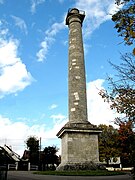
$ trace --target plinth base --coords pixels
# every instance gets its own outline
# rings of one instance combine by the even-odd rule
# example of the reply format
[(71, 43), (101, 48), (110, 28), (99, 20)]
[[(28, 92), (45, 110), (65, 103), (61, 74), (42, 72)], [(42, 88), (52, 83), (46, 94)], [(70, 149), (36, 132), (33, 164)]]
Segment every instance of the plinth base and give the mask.
[(88, 122), (86, 123), (67, 123), (58, 133), (57, 135), (60, 139), (61, 137), (61, 147), (62, 151), (61, 158), (61, 163), (57, 169), (58, 170), (84, 170), (97, 169), (100, 163), (99, 160), (98, 140), (98, 135), (101, 131), (100, 129)]
[(96, 169), (104, 170), (105, 168), (105, 166), (99, 163), (95, 163), (91, 162), (88, 163), (88, 162), (84, 163), (76, 163), (72, 164), (74, 163), (61, 164), (58, 166), (56, 170), (59, 171), (72, 171), (87, 170), (98, 170)]

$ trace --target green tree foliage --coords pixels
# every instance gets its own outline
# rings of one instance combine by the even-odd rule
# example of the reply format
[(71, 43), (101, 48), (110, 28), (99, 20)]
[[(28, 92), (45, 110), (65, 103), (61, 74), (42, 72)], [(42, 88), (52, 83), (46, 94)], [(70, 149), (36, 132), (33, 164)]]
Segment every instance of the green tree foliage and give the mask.
[(27, 148), (29, 151), (29, 159), (32, 164), (38, 164), (39, 160), (39, 141), (36, 137), (32, 136), (28, 137), (28, 139), (26, 141)]
[(26, 143), (28, 150), (33, 151), (38, 151), (39, 149), (39, 141), (35, 136), (31, 136), (27, 138), (29, 139), (26, 140)]
[[(57, 155), (55, 154), (59, 151), (58, 150), (56, 146), (47, 146), (49, 147), (45, 147), (43, 151), (43, 156), (42, 161), (43, 159), (43, 163), (45, 166), (45, 170), (46, 170), (50, 169), (55, 170), (55, 163), (58, 167), (59, 163), (59, 159)], [(51, 165), (50, 167), (48, 166)]]
[(99, 94), (101, 95), (104, 100), (110, 103), (111, 110), (112, 109), (118, 110), (117, 111), (118, 113), (123, 114), (123, 119), (124, 121), (128, 121), (130, 120), (135, 123), (135, 56), (134, 56), (131, 54), (124, 54), (126, 55), (122, 55), (122, 63), (119, 65), (115, 65), (111, 63), (110, 63), (111, 65), (116, 71), (117, 72), (115, 80), (109, 77), (108, 79), (110, 84), (110, 93), (109, 93), (105, 90), (101, 90)]
[[(118, 34), (124, 38), (124, 42), (128, 45), (132, 45), (134, 43), (135, 39), (135, 0), (116, 0), (116, 4), (120, 7), (119, 11), (112, 16), (112, 19), (115, 23), (115, 27), (117, 30)], [(135, 47), (133, 50), (133, 54), (135, 55)]]
[(100, 126), (98, 127), (102, 129), (102, 133), (99, 136), (99, 155), (100, 161), (101, 161), (105, 160), (108, 165), (111, 158), (115, 158), (114, 159), (119, 156), (119, 150), (117, 146), (117, 140), (118, 134), (118, 130), (113, 127), (114, 126), (109, 125), (109, 126), (101, 124), (102, 125), (98, 125)]
[(133, 130), (133, 126), (132, 121), (124, 122), (119, 121), (119, 128), (118, 132), (119, 134), (117, 140), (118, 138), (118, 146), (120, 149), (120, 154), (121, 160), (123, 167), (125, 167), (134, 166), (135, 162), (135, 134)]

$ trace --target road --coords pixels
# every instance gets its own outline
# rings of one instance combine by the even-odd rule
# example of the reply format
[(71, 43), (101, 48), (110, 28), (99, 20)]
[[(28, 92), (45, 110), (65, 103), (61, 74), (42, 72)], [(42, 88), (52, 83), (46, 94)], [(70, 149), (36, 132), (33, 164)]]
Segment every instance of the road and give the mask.
[(111, 176), (97, 176), (99, 177), (91, 176), (86, 176), (88, 177), (80, 176), (60, 176), (44, 175), (36, 175), (29, 171), (9, 171), (8, 174), (8, 176), (7, 180), (131, 180), (131, 176), (127, 175)]

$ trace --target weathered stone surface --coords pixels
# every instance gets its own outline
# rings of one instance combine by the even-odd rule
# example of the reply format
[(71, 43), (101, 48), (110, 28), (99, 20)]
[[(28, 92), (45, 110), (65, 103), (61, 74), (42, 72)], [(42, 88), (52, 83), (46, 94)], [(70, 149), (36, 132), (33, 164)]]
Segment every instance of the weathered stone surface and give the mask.
[(72, 164), (70, 163), (66, 164), (62, 164), (56, 169), (59, 171), (71, 171), (86, 170), (98, 170), (96, 169), (104, 170), (105, 168), (105, 166), (99, 163), (100, 164), (96, 163), (93, 163), (92, 161), (88, 163), (76, 163)]
[(68, 58), (69, 63), (68, 80), (68, 94), (69, 101), (68, 105), (69, 113), (69, 121), (74, 123), (85, 122), (87, 121), (87, 107), (86, 88), (85, 68), (84, 57), (83, 43), (82, 34), (82, 28), (81, 28), (84, 17), (85, 16), (78, 13), (80, 12), (76, 9), (72, 9), (68, 14), (66, 20), (66, 22), (69, 27), (69, 54)]
[(61, 138), (63, 138), (60, 136), (62, 136), (64, 132), (73, 132), (71, 131), (76, 132), (87, 132), (92, 134), (94, 133), (98, 134), (101, 133), (101, 129), (97, 128), (97, 126), (92, 124), (91, 123), (87, 121), (88, 122), (82, 123), (75, 123), (67, 122), (61, 129), (57, 134), (58, 137)]
[(99, 162), (98, 139), (98, 134), (102, 131), (88, 121), (87, 114), (87, 109), (86, 86), (85, 69), (84, 54), (82, 34), (82, 25), (85, 14), (74, 8), (69, 11), (67, 15), (66, 22), (69, 28), (69, 53), (68, 81), (68, 93), (69, 121), (57, 134), (58, 137), (61, 138), (61, 149), (62, 153), (61, 158), (61, 163), (57, 170), (82, 170), (97, 169), (99, 166)]
[(62, 164), (70, 165), (71, 164), (89, 164), (89, 162), (93, 162), (94, 164), (99, 163), (99, 159), (98, 142), (98, 133), (102, 132), (98, 129), (89, 129), (84, 126), (84, 128), (76, 127), (71, 129), (71, 126), (69, 129), (65, 127), (63, 129), (59, 135), (60, 135), (61, 139), (61, 148), (62, 152), (61, 159)]

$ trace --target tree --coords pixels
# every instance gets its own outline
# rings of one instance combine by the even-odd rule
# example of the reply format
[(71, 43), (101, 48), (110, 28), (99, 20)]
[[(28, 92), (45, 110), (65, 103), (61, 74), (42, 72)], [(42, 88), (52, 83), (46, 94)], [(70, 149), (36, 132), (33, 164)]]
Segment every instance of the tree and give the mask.
[(117, 140), (118, 138), (118, 146), (120, 149), (120, 153), (122, 165), (125, 167), (134, 166), (135, 162), (135, 134), (133, 131), (133, 126), (132, 121), (127, 121), (129, 122), (120, 122), (120, 127), (118, 131), (119, 134)]
[[(120, 65), (116, 65), (110, 62), (111, 66), (115, 69), (117, 73), (115, 77), (115, 80), (109, 77), (108, 80), (109, 80), (109, 84), (111, 88), (111, 92), (109, 94), (106, 90), (101, 90), (99, 94), (103, 97), (105, 101), (107, 101), (111, 103), (110, 107), (112, 108), (110, 109), (116, 109), (118, 113), (121, 113), (125, 115), (124, 121), (133, 120), (131, 121), (135, 122), (135, 55), (135, 49), (134, 47), (133, 54), (129, 53), (127, 53), (123, 55), (121, 55), (122, 62)], [(124, 38), (124, 42), (129, 45), (133, 44), (135, 40), (135, 0), (115, 0), (116, 4), (121, 7), (120, 8), (112, 17), (112, 19), (115, 23), (115, 27), (117, 30), (118, 34)]]
[[(122, 114), (121, 118), (116, 118), (115, 121), (119, 126), (119, 140), (118, 140), (122, 158), (124, 163), (127, 160), (123, 158), (127, 158), (129, 163), (130, 161), (135, 162), (135, 151), (133, 151), (135, 149), (135, 145), (134, 140), (135, 142), (133, 128), (135, 124), (135, 55), (135, 47), (133, 50), (133, 54), (131, 53), (127, 53), (121, 56), (122, 61), (120, 65), (116, 65), (110, 62), (111, 66), (116, 70), (116, 73), (115, 78), (108, 77), (109, 87), (109, 92), (105, 90), (101, 90), (99, 93), (105, 101), (109, 102), (110, 104), (111, 109), (115, 109), (118, 113)], [(112, 19), (115, 23), (115, 28), (116, 28), (119, 35), (120, 36), (124, 38), (124, 40), (125, 44), (129, 45), (133, 45), (135, 41), (135, 0), (115, 0), (116, 4), (121, 7), (120, 8), (112, 17)], [(128, 138), (129, 132), (131, 133), (129, 137)], [(124, 147), (121, 146), (125, 146), (125, 150), (124, 152)], [(131, 149), (132, 149), (133, 153), (131, 153)], [(131, 140), (132, 138), (132, 142), (131, 144)], [(120, 144), (122, 143), (123, 145)]]
[(102, 125), (98, 125), (100, 126), (98, 127), (102, 129), (102, 133), (100, 134), (99, 135), (99, 155), (100, 161), (101, 161), (105, 160), (107, 164), (108, 166), (109, 164), (109, 160), (112, 158), (116, 159), (119, 155), (119, 150), (117, 146), (117, 141), (118, 133), (117, 128), (116, 130), (113, 126), (109, 125), (109, 126), (101, 124)]
[(31, 163), (38, 164), (39, 160), (39, 141), (36, 137), (32, 136), (28, 137), (28, 139), (26, 141), (27, 148), (29, 151), (29, 159)]
[(135, 56), (134, 56), (131, 54), (124, 54), (126, 55), (122, 55), (122, 62), (120, 65), (116, 65), (110, 62), (111, 66), (115, 69), (117, 73), (115, 76), (116, 77), (115, 80), (109, 77), (108, 79), (109, 81), (110, 93), (107, 93), (109, 92), (105, 90), (101, 90), (99, 93), (105, 101), (109, 102), (110, 104), (110, 108), (112, 109), (116, 109), (118, 113), (123, 114), (123, 119), (124, 121), (128, 121), (130, 120), (135, 123)]
[[(115, 0), (116, 4), (121, 7), (118, 12), (115, 13), (112, 17), (112, 19), (115, 23), (115, 28), (116, 28), (119, 35), (120, 36), (124, 38), (124, 40), (125, 44), (130, 45), (132, 45), (134, 43), (135, 39), (135, 1), (133, 0)], [(135, 47), (133, 50), (133, 54), (135, 55)]]
[(43, 151), (44, 155), (43, 162), (45, 165), (45, 169), (50, 169), (48, 166), (50, 163), (52, 170), (55, 170), (55, 165), (54, 165), (55, 163), (58, 167), (59, 163), (59, 159), (57, 155), (55, 154), (58, 152), (58, 148), (57, 150), (56, 146), (47, 146), (49, 147), (45, 147)]

